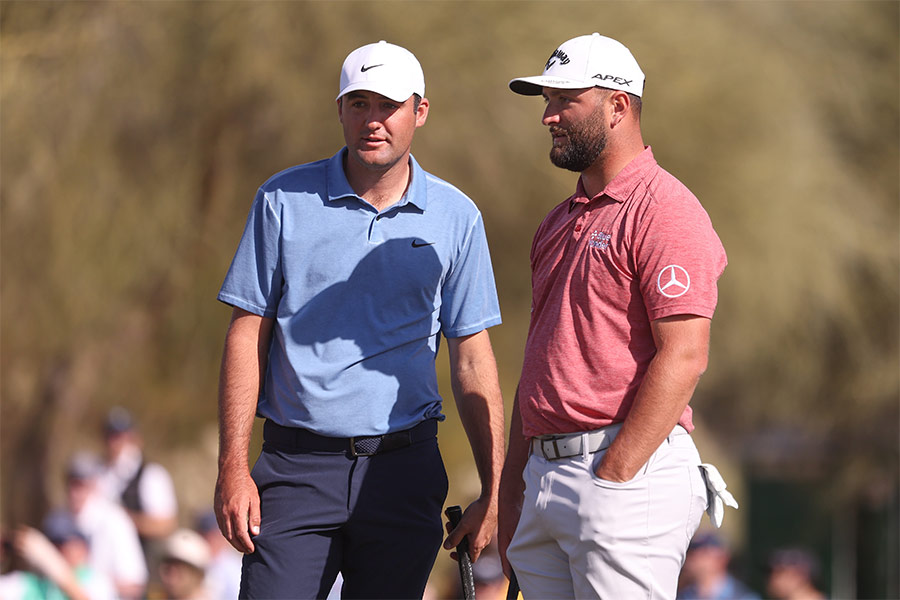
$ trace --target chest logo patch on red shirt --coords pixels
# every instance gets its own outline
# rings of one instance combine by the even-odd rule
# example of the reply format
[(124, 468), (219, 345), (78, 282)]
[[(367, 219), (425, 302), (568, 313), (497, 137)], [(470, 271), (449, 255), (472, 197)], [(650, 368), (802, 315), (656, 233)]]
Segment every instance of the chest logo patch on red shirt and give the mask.
[(676, 265), (669, 265), (661, 270), (657, 279), (657, 286), (660, 293), (669, 298), (676, 298), (685, 294), (690, 289), (690, 278), (686, 270), (680, 266)]
[(592, 247), (604, 250), (608, 247), (611, 236), (610, 234), (604, 233), (597, 230), (594, 230), (591, 234), (588, 244)]

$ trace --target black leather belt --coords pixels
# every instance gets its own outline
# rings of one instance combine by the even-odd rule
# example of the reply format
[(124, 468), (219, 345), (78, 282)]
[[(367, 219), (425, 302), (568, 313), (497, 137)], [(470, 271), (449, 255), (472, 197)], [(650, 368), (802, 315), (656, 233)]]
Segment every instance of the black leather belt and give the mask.
[(437, 433), (437, 419), (428, 419), (409, 429), (376, 436), (359, 436), (344, 438), (323, 436), (304, 429), (285, 427), (267, 419), (264, 424), (264, 440), (278, 446), (308, 450), (328, 452), (348, 452), (353, 456), (369, 456), (394, 450), (436, 437)]

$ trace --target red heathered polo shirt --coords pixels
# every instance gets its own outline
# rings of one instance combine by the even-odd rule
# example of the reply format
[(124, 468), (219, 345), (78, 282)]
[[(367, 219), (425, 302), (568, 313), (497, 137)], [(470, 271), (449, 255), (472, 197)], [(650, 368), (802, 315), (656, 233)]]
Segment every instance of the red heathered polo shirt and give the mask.
[[(716, 282), (727, 262), (725, 252), (705, 210), (687, 188), (656, 163), (649, 145), (594, 198), (586, 198), (581, 179), (573, 196), (552, 209), (536, 232), (531, 253), (532, 279), (532, 313), (518, 398), (526, 436), (592, 430), (625, 419), (655, 350), (649, 321), (669, 316), (686, 314), (712, 318), (717, 300)], [(693, 429), (690, 406), (686, 408), (679, 421), (689, 432)]]

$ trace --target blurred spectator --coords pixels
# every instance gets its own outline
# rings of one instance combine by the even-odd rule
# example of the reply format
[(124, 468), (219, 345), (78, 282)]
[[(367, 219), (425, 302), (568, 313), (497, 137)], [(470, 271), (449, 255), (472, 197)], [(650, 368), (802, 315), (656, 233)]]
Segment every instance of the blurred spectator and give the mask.
[(85, 535), (90, 549), (89, 564), (93, 568), (109, 577), (112, 581), (120, 598), (140, 598), (147, 583), (148, 575), (146, 564), (134, 524), (122, 507), (112, 502), (97, 490), (97, 478), (100, 468), (99, 460), (91, 454), (79, 453), (70, 460), (66, 478), (67, 508), (79, 530)]
[(173, 482), (167, 470), (160, 464), (146, 461), (142, 452), (142, 442), (130, 413), (125, 408), (115, 407), (108, 414), (104, 429), (106, 454), (106, 462), (99, 478), (100, 489), (109, 499), (121, 503), (132, 518), (142, 540), (163, 540), (174, 531), (177, 524), (177, 502)]
[(207, 569), (210, 563), (210, 549), (205, 539), (198, 533), (189, 529), (178, 529), (166, 539), (162, 551), (160, 568), (160, 577), (166, 598), (170, 600), (211, 600), (212, 596), (205, 583)]
[(769, 575), (767, 585), (767, 592), (771, 598), (778, 600), (813, 600), (826, 598), (824, 594), (817, 588), (817, 582), (819, 575), (819, 564), (815, 557), (807, 551), (799, 548), (788, 548), (775, 551), (771, 556), (769, 562)]
[(0, 599), (7, 600), (15, 600), (22, 597), (23, 583), (23, 579), (27, 574), (22, 569), (21, 560), (17, 557), (11, 535), (4, 531), (0, 537)]
[(698, 533), (690, 543), (683, 568), (681, 578), (684, 585), (677, 594), (678, 600), (758, 600), (759, 596), (753, 592), (729, 573), (728, 569), (731, 558), (730, 552), (723, 539), (713, 532)]
[(214, 512), (210, 510), (202, 515), (197, 519), (196, 528), (206, 541), (210, 551), (210, 560), (206, 570), (207, 587), (213, 600), (234, 600), (238, 597), (240, 586), (242, 563), (242, 554), (233, 548), (223, 536), (217, 524)]
[[(55, 511), (46, 517), (42, 525), (43, 532), (63, 557), (74, 575), (77, 582), (91, 600), (103, 600), (116, 598), (116, 594), (112, 581), (103, 573), (92, 567), (89, 562), (90, 554), (87, 538), (78, 528), (71, 515), (65, 511)], [(70, 597), (75, 598), (70, 594), (66, 594)]]
[(8, 572), (5, 564), (4, 573), (0, 579), (0, 597), (4, 600), (22, 600), (52, 598), (61, 600), (67, 597), (73, 600), (84, 600), (89, 597), (77, 582), (73, 573), (58, 550), (38, 531), (29, 527), (20, 527), (4, 543), (4, 563), (16, 564)]
[(7, 600), (112, 600), (116, 597), (111, 581), (88, 565), (88, 548), (86, 538), (77, 528), (70, 515), (64, 512), (58, 512), (50, 515), (44, 522), (44, 533), (29, 527), (21, 527), (16, 530), (11, 543), (4, 551), (12, 551), (21, 559), (23, 569), (4, 576), (0, 582), (0, 598)]

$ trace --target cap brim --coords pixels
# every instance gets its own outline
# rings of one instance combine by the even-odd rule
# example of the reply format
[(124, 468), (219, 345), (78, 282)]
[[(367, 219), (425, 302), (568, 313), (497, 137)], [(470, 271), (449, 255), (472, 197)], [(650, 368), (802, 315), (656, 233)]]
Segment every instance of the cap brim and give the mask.
[(342, 89), (336, 98), (336, 100), (349, 93), (355, 91), (370, 91), (384, 96), (396, 102), (404, 103), (415, 93), (415, 90), (402, 90), (381, 84), (380, 82), (358, 82), (350, 85)]
[(584, 89), (596, 86), (588, 82), (544, 75), (536, 76), (517, 78), (510, 81), (508, 85), (511, 90), (518, 94), (530, 96), (541, 95), (544, 87), (560, 89)]

